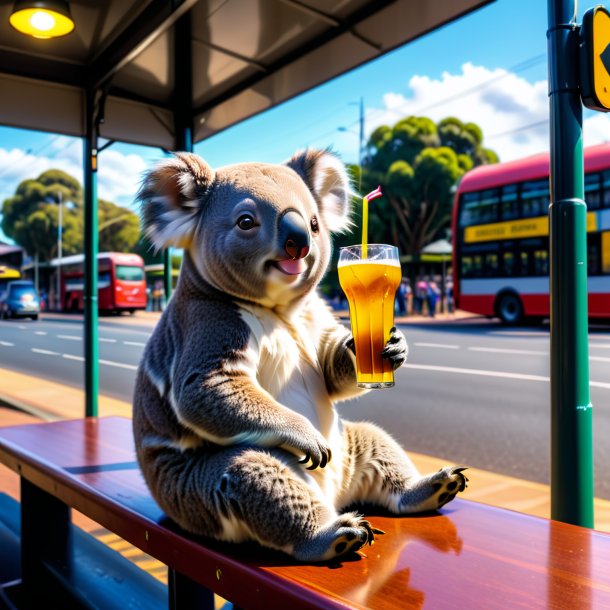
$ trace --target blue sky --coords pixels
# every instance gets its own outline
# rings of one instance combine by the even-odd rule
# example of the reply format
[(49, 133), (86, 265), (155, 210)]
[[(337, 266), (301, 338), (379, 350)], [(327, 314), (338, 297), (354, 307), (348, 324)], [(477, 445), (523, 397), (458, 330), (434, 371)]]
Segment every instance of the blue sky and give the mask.
[[(214, 167), (242, 161), (282, 162), (299, 148), (332, 146), (346, 162), (356, 162), (358, 155), (358, 101), (364, 96), (367, 134), (380, 124), (392, 124), (409, 114), (420, 114), (437, 120), (452, 115), (466, 121), (476, 121), (483, 129), (486, 146), (497, 151), (503, 161), (548, 149), (548, 116), (546, 48), (547, 4), (544, 0), (498, 0), (492, 4), (263, 114), (254, 117), (196, 145), (196, 150)], [(52, 134), (0, 127), (0, 201), (13, 194), (20, 180), (37, 175), (50, 167), (60, 167), (82, 180), (82, 146), (79, 139)], [(159, 149), (117, 143), (102, 153), (100, 159), (99, 196), (130, 207), (142, 172), (163, 155)], [(585, 116), (585, 146), (610, 139), (610, 122), (605, 114), (586, 111)], [(579, 21), (584, 11), (598, 3), (591, 0), (580, 0)], [(338, 127), (347, 127), (349, 132), (339, 132)]]

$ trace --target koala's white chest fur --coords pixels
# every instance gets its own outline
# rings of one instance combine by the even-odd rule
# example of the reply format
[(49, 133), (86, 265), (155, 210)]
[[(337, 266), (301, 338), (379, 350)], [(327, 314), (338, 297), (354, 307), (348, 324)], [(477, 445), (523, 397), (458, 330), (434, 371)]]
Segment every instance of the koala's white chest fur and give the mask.
[(308, 419), (330, 442), (333, 453), (333, 460), (326, 468), (313, 471), (312, 476), (327, 497), (335, 494), (340, 486), (342, 474), (341, 423), (328, 394), (322, 370), (318, 361), (316, 345), (316, 329), (310, 327), (302, 319), (294, 319), (288, 323), (266, 308), (251, 306), (241, 308), (240, 315), (249, 326), (252, 332), (249, 348), (256, 367), (255, 373), (258, 384), (280, 403)]

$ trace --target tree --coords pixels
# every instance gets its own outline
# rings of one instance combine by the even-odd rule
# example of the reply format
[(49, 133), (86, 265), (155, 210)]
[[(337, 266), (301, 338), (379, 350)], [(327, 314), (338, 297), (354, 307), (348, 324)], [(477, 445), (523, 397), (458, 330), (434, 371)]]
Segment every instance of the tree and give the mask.
[(113, 203), (101, 199), (98, 201), (99, 243), (99, 251), (130, 252), (135, 250), (140, 238), (140, 232), (139, 219), (137, 215), (130, 211)]
[[(39, 176), (36, 180), (28, 179), (21, 182), (17, 188), (14, 196), (5, 200), (2, 207), (3, 216), (2, 223), (2, 230), (31, 255), (38, 255), (41, 260), (48, 260), (57, 254), (58, 216), (58, 204), (60, 196), (64, 202), (72, 201), (77, 202), (82, 200), (82, 190), (80, 184), (71, 176), (60, 170), (49, 170)], [(82, 240), (82, 220), (75, 209), (64, 205), (63, 224), (64, 229), (62, 242), (64, 254), (73, 254), (79, 251)]]
[(473, 123), (463, 123), (455, 117), (449, 117), (436, 124), (428, 118), (411, 116), (397, 122), (393, 127), (381, 126), (372, 133), (367, 145), (367, 154), (363, 162), (362, 175), (362, 192), (367, 193), (381, 183), (385, 197), (371, 204), (369, 215), (369, 242), (377, 241), (397, 244), (402, 254), (418, 254), (427, 243), (442, 236), (450, 224), (454, 188), (463, 174), (475, 166), (499, 161), (496, 153), (482, 146), (483, 135), (480, 127)]
[[(61, 170), (52, 169), (44, 172), (37, 178), (22, 181), (17, 188), (14, 196), (4, 200), (2, 207), (2, 228), (6, 235), (12, 238), (32, 256), (37, 255), (42, 262), (57, 256), (57, 241), (59, 221), (59, 201), (63, 201), (62, 214), (62, 252), (64, 256), (83, 252), (83, 232), (84, 224), (83, 201), (83, 191), (79, 181)], [(100, 229), (99, 240), (100, 250), (132, 252), (140, 237), (138, 216), (132, 212), (107, 201), (99, 200), (98, 220)]]

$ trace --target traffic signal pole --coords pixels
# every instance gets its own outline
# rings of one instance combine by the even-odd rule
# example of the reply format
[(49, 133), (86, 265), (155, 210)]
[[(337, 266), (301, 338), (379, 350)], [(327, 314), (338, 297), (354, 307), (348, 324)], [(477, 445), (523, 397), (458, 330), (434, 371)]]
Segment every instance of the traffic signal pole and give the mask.
[(84, 329), (85, 415), (89, 417), (98, 415), (99, 370), (98, 357), (98, 265), (97, 261), (98, 245), (98, 210), (97, 177), (98, 133), (96, 122), (96, 111), (95, 88), (89, 87), (86, 92), (85, 106), (86, 126), (86, 136), (84, 140), (84, 243), (85, 249), (84, 276), (85, 280), (84, 295)]
[(548, 0), (548, 33), (550, 124), (550, 188), (551, 202), (549, 210), (551, 327), (551, 519), (593, 528), (593, 480), (592, 407), (589, 390), (587, 264), (587, 211), (584, 199), (584, 171), (582, 129), (582, 109), (579, 86), (579, 28), (574, 19), (574, 0)]

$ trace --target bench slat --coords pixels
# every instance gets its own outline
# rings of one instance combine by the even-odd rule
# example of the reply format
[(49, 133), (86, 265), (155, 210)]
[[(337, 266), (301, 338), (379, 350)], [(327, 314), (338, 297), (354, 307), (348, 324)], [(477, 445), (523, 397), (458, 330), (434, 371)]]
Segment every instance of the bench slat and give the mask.
[(130, 420), (112, 417), (0, 428), (0, 460), (22, 476), (181, 573), (245, 608), (418, 608), (515, 608), (610, 608), (610, 535), (457, 499), (437, 514), (406, 518), (370, 516), (373, 525), (387, 532), (372, 546), (362, 550), (368, 557), (346, 560), (334, 566), (300, 565), (279, 554), (264, 552), (252, 545), (228, 545), (186, 537), (169, 523), (150, 496), (136, 464)]

